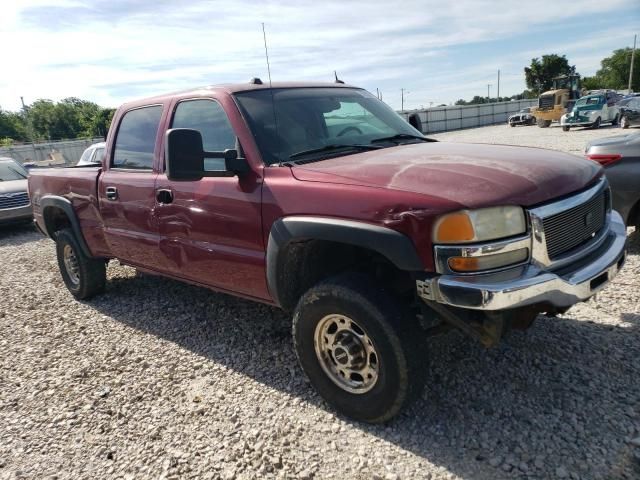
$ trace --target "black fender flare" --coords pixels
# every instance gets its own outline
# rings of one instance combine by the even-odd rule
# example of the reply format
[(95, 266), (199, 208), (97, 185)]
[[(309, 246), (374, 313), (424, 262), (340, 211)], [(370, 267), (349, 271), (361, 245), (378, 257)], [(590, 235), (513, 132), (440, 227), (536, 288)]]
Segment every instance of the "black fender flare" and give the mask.
[(90, 258), (93, 257), (86, 243), (81, 229), (80, 224), (71, 202), (66, 198), (60, 196), (48, 195), (44, 195), (40, 200), (39, 204), (44, 221), (44, 233), (49, 237), (55, 240), (54, 232), (52, 231), (47, 218), (47, 209), (52, 208), (56, 208), (62, 210), (69, 220), (73, 232), (84, 255)]
[(407, 271), (423, 271), (424, 267), (413, 243), (409, 237), (395, 230), (377, 225), (356, 221), (333, 218), (306, 216), (291, 216), (276, 220), (271, 227), (267, 246), (266, 261), (266, 273), (268, 288), (273, 299), (278, 305), (282, 304), (278, 289), (278, 270), (280, 255), (289, 242), (299, 240), (321, 240), (330, 241), (362, 247), (379, 253), (385, 257), (399, 269)]

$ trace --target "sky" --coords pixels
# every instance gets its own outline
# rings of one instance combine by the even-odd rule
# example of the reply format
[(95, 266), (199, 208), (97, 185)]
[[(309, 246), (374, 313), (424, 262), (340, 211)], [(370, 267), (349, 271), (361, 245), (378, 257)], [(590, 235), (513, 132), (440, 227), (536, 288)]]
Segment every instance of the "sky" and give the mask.
[(28, 104), (39, 98), (57, 100), (72, 96), (95, 102), (105, 107), (116, 107), (127, 100), (210, 84), (246, 82), (256, 76), (268, 81), (261, 22), (265, 23), (273, 80), (333, 81), (334, 69), (342, 80), (374, 92), (379, 89), (385, 102), (399, 110), (401, 106), (401, 89), (405, 89), (405, 110), (487, 95), (487, 83), (492, 97), (497, 95), (497, 70), (501, 70), (500, 95), (520, 94), (525, 87), (523, 68), (535, 57), (551, 53), (564, 54), (583, 76), (595, 74), (601, 60), (619, 48), (632, 46), (634, 34), (640, 33), (640, 0), (586, 0), (563, 2), (557, 0), (515, 1), (457, 0), (453, 1), (331, 0), (264, 1), (248, 0), (219, 1), (121, 0), (14, 0), (3, 5), (0, 20), (0, 107), (6, 110), (19, 110), (21, 95)]

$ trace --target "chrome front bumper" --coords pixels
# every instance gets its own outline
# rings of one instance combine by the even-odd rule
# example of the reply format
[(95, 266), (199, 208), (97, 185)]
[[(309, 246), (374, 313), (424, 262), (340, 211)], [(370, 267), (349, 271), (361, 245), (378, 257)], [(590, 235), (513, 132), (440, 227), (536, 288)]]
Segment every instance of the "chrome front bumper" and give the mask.
[(529, 264), (490, 274), (461, 276), (448, 274), (417, 280), (417, 293), (424, 301), (433, 301), (459, 308), (496, 311), (536, 304), (543, 304), (559, 308), (567, 307), (588, 299), (606, 286), (615, 276), (624, 263), (626, 248), (626, 227), (620, 215), (613, 210), (610, 214), (609, 230), (602, 245), (596, 250), (570, 264), (554, 270), (546, 270), (540, 266)]
[(0, 209), (0, 224), (4, 223), (8, 223), (20, 221), (27, 220), (33, 216), (32, 206), (30, 204), (26, 206), (6, 209)]

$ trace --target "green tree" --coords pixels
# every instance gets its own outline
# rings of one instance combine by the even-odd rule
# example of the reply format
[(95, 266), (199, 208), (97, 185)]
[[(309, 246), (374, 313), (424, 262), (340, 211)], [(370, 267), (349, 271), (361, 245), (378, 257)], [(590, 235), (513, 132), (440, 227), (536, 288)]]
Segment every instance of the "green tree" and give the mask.
[(526, 84), (529, 89), (534, 92), (536, 96), (543, 92), (551, 89), (553, 85), (553, 78), (562, 75), (567, 75), (575, 72), (575, 66), (570, 66), (568, 61), (565, 55), (560, 56), (556, 54), (543, 55), (541, 59), (533, 58), (529, 67), (524, 68)]
[(13, 142), (10, 141), (24, 141), (26, 138), (26, 128), (24, 119), (20, 114), (12, 112), (4, 111), (0, 108), (0, 139), (5, 139), (3, 143), (8, 144)]
[(101, 108), (97, 115), (94, 118), (92, 126), (91, 135), (89, 136), (97, 136), (106, 137), (110, 127), (114, 113), (115, 113), (115, 109), (111, 108)]
[[(599, 85), (594, 88), (626, 89), (628, 85), (631, 61), (632, 49), (630, 47), (615, 50), (611, 56), (604, 58), (601, 62), (601, 68), (596, 73), (595, 77)], [(635, 91), (640, 90), (640, 54), (636, 54), (634, 61), (634, 69), (632, 81), (632, 87)]]
[(590, 90), (595, 90), (603, 88), (601, 79), (596, 75), (594, 76), (588, 77), (584, 77), (581, 82), (581, 86), (583, 89)]

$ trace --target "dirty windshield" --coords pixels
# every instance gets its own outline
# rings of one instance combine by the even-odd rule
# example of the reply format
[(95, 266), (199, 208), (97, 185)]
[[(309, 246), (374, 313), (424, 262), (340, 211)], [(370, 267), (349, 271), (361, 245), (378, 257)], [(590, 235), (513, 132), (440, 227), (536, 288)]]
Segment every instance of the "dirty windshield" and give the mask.
[(19, 165), (15, 163), (11, 162), (0, 162), (0, 181), (4, 181), (23, 180), (27, 178), (27, 172)]
[(601, 103), (602, 98), (600, 97), (585, 97), (587, 98), (583, 98), (579, 99), (576, 103), (576, 106), (595, 105), (597, 105)]
[(386, 146), (384, 142), (371, 142), (380, 139), (395, 138), (386, 142), (389, 146), (399, 143), (398, 138), (402, 138), (402, 144), (418, 141), (423, 135), (412, 127), (390, 108), (374, 96), (363, 90), (348, 88), (293, 88), (283, 89), (249, 91), (236, 94), (236, 98), (253, 133), (266, 164), (288, 161), (293, 157), (298, 159), (301, 153), (321, 150), (326, 156), (332, 150), (338, 151), (341, 146), (353, 146), (353, 151)]

